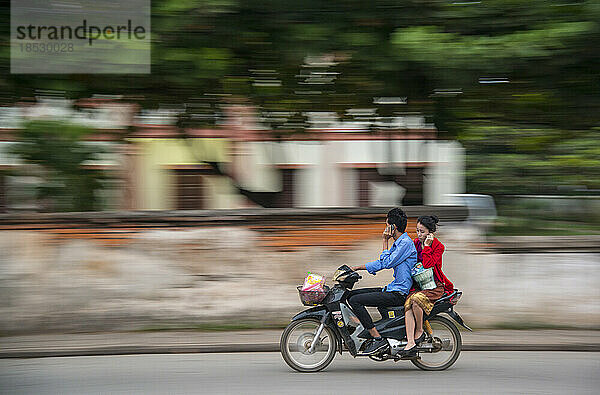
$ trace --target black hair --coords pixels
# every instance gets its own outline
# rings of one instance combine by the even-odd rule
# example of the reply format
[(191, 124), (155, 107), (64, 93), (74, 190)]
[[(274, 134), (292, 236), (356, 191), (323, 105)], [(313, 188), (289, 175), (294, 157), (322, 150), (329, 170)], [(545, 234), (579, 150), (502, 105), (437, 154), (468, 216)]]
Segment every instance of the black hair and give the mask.
[(439, 220), (437, 216), (432, 215), (430, 216), (422, 216), (418, 217), (417, 223), (419, 223), (426, 227), (430, 232), (435, 232), (437, 228), (436, 224), (440, 221)]
[(407, 224), (407, 217), (403, 210), (399, 208), (393, 208), (388, 212), (387, 217), (387, 222), (396, 226), (397, 230), (401, 233), (405, 232)]

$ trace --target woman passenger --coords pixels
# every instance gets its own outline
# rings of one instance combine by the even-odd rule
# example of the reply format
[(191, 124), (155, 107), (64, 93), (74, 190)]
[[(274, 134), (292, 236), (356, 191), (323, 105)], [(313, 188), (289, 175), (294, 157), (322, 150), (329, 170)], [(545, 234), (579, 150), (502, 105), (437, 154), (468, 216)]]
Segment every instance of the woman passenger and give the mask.
[(405, 348), (400, 354), (403, 357), (415, 357), (417, 353), (417, 345), (421, 343), (425, 338), (426, 334), (423, 328), (423, 312), (430, 314), (434, 302), (446, 294), (453, 292), (454, 288), (453, 283), (446, 277), (442, 271), (442, 255), (445, 249), (444, 245), (433, 235), (437, 228), (438, 218), (435, 216), (422, 216), (418, 218), (416, 228), (417, 237), (414, 241), (417, 252), (417, 261), (422, 262), (424, 269), (432, 268), (434, 279), (436, 285), (435, 289), (419, 290), (417, 284), (415, 283), (405, 303), (405, 318), (407, 337), (408, 342)]

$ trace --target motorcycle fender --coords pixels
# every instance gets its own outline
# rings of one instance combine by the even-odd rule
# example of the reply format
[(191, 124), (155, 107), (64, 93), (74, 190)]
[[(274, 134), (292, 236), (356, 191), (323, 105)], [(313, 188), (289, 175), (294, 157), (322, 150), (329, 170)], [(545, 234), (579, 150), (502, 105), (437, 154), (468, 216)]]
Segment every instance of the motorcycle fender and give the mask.
[(311, 308), (301, 312), (295, 315), (290, 321), (294, 321), (306, 318), (314, 318), (320, 320), (322, 319), (325, 314), (327, 314), (327, 309), (323, 306), (318, 306)]
[(459, 315), (459, 314), (455, 312), (452, 308), (451, 308), (446, 311), (446, 312), (450, 317), (460, 325), (466, 329), (470, 331), (472, 331), (472, 329), (465, 324), (463, 320)]
[[(328, 314), (327, 309), (323, 306), (317, 306), (299, 313), (292, 318), (291, 321), (296, 321), (302, 319), (309, 318), (313, 318), (321, 321), (324, 315)], [(330, 319), (326, 320), (326, 325), (333, 329), (336, 334), (338, 352), (342, 355), (342, 337), (338, 330), (338, 328), (331, 324)]]

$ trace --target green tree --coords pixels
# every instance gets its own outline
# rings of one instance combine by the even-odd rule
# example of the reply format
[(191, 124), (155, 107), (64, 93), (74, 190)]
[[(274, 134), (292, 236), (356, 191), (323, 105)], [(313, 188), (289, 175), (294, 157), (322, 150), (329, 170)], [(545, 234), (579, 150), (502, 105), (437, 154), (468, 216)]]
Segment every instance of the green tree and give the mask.
[(99, 198), (98, 193), (106, 176), (101, 170), (85, 168), (102, 151), (82, 139), (94, 130), (78, 125), (53, 121), (31, 121), (19, 133), (19, 142), (11, 151), (29, 165), (26, 171), (33, 173), (44, 179), (38, 189), (38, 198), (49, 211), (91, 211), (99, 208)]
[[(10, 103), (23, 96), (34, 96), (36, 89), (64, 90), (69, 98), (86, 97), (96, 93), (121, 95), (150, 108), (162, 103), (195, 106), (202, 116), (190, 116), (184, 120), (187, 126), (207, 126), (223, 97), (241, 97), (266, 112), (290, 112), (295, 129), (303, 127), (302, 111), (334, 111), (343, 116), (349, 107), (375, 107), (374, 96), (406, 96), (409, 102), (400, 109), (378, 108), (378, 115), (397, 115), (401, 112), (422, 112), (435, 122), (443, 138), (458, 138), (467, 147), (469, 191), (497, 194), (550, 193), (570, 183), (598, 189), (596, 174), (600, 174), (594, 155), (598, 142), (598, 113), (600, 109), (600, 50), (600, 3), (595, 0), (488, 0), (480, 2), (454, 2), (443, 0), (375, 0), (368, 2), (353, 0), (301, 0), (157, 0), (152, 2), (152, 75), (13, 75), (9, 74), (8, 18), (0, 18), (0, 29), (7, 33), (0, 38), (0, 86), (4, 95), (0, 100)], [(322, 69), (302, 66), (307, 56), (333, 56), (335, 65)], [(304, 73), (335, 72), (331, 82), (314, 77), (312, 86)], [(456, 97), (443, 93), (449, 90), (460, 92)], [(0, 10), (6, 14), (9, 7), (0, 5)], [(272, 128), (287, 127), (273, 122)]]

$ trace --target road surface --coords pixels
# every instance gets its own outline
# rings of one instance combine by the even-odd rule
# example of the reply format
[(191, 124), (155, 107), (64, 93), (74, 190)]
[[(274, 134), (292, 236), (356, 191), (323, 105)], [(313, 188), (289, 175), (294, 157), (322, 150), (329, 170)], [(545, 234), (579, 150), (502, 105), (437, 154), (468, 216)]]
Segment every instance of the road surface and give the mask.
[(376, 362), (361, 358), (355, 359), (347, 355), (337, 356), (327, 370), (312, 374), (297, 373), (288, 368), (278, 353), (204, 354), (178, 354), (22, 359), (0, 359), (0, 394), (253, 394), (387, 394), (408, 393), (412, 394), (479, 393), (597, 394), (600, 387), (600, 353), (586, 352), (547, 352), (463, 352), (455, 365), (445, 372), (422, 372), (408, 362)]

